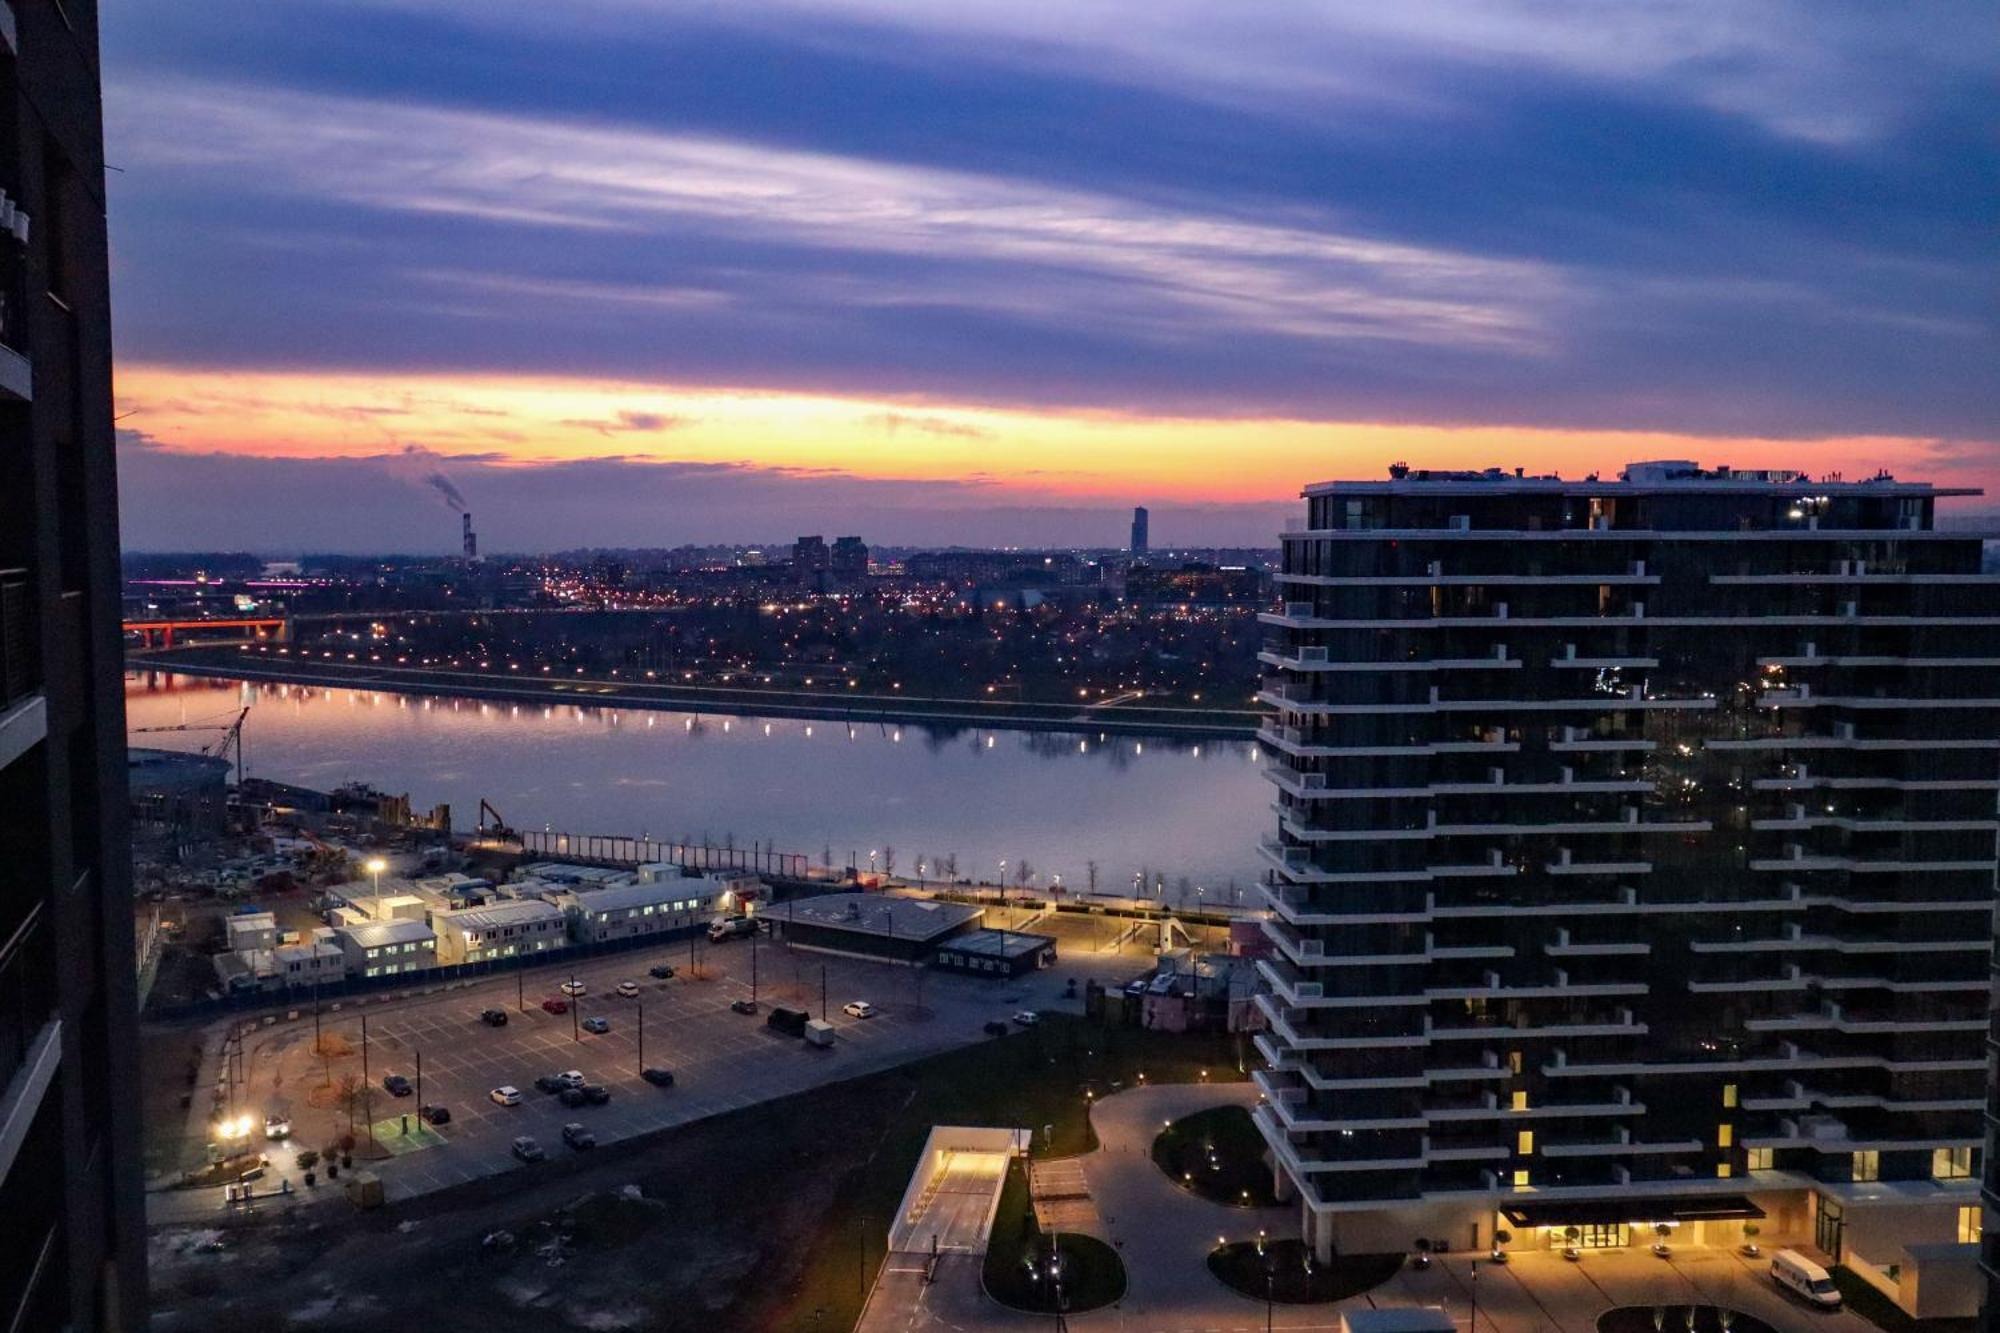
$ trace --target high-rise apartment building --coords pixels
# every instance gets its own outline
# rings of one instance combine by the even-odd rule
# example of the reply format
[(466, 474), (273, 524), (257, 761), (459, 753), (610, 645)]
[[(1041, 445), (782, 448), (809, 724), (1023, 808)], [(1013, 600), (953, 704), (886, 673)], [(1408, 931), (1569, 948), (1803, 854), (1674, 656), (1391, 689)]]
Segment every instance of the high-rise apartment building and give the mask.
[(0, 453), (0, 1229), (0, 1329), (125, 1331), (144, 1325), (144, 1227), (136, 1082), (135, 984), (128, 851), (105, 220), (95, 3), (67, 0), (64, 4), (0, 5)]
[(1131, 523), (1129, 552), (1135, 556), (1142, 556), (1149, 552), (1149, 511), (1145, 506), (1134, 507)]
[(1849, 483), (1673, 463), (1633, 464), (1616, 481), (1392, 468), (1390, 480), (1309, 486), (1305, 530), (1283, 533), (1282, 611), (1268, 616), (1265, 743), (1278, 792), (1268, 895), (1262, 1130), (1320, 1254), (1442, 1237), (1456, 1247), (1653, 1244), (1735, 1245), (1753, 1220), (1767, 1238), (1816, 1245), (1915, 1312), (1970, 1314), (1975, 1299), (2000, 753), (2000, 577), (1982, 573), (1979, 538), (1935, 528), (1938, 488), (1885, 477)]

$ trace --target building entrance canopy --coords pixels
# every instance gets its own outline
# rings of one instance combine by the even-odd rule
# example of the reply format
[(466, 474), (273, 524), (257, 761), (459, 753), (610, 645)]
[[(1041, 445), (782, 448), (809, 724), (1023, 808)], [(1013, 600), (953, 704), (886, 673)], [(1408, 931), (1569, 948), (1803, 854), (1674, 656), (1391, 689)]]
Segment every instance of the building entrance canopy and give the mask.
[(1765, 1211), (1743, 1196), (1671, 1196), (1653, 1199), (1553, 1202), (1508, 1204), (1501, 1210), (1510, 1223), (1517, 1227), (1584, 1226), (1622, 1223), (1673, 1224), (1732, 1219), (1761, 1219)]

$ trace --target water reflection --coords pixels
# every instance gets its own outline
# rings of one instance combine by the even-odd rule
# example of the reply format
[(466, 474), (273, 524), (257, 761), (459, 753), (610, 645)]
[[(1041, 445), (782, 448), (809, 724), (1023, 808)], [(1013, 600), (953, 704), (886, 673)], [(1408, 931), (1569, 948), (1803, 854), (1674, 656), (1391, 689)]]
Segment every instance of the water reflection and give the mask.
[[(156, 673), (134, 673), (126, 686), (131, 726), (200, 720), (249, 703), (245, 754), (252, 774), (324, 788), (355, 779), (411, 795), (420, 806), (446, 800), (466, 825), (483, 796), (517, 822), (579, 832), (631, 834), (641, 829), (686, 841), (759, 841), (840, 865), (869, 849), (895, 848), (902, 873), (955, 856), (961, 874), (991, 873), (1000, 860), (1030, 863), (1036, 882), (1082, 890), (1094, 869), (1102, 891), (1124, 890), (1139, 877), (1172, 899), (1184, 879), (1210, 897), (1246, 896), (1258, 873), (1254, 845), (1273, 817), (1255, 743), (1066, 732), (1013, 732), (973, 726), (709, 716), (648, 711), (643, 729), (617, 709), (575, 705), (528, 705), (292, 685), (243, 685)], [(199, 745), (203, 732), (146, 736), (147, 744)]]

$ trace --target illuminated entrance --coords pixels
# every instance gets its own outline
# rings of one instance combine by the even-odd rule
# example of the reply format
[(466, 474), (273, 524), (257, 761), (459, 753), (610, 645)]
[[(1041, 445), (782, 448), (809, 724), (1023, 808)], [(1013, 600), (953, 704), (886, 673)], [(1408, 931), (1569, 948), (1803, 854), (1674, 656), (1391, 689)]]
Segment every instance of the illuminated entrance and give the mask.
[(1524, 1239), (1532, 1232), (1545, 1248), (1612, 1249), (1632, 1246), (1636, 1234), (1648, 1242), (1659, 1228), (1677, 1229), (1707, 1221), (1762, 1219), (1764, 1210), (1741, 1195), (1716, 1195), (1592, 1201), (1546, 1201), (1510, 1203), (1501, 1208), (1502, 1221)]

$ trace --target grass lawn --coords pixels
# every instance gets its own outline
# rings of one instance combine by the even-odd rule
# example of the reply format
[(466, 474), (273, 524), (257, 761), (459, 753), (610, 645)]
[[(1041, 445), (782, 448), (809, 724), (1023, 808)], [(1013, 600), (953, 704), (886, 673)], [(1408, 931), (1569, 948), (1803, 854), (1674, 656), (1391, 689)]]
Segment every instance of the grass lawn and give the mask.
[(1272, 1171), (1266, 1160), (1267, 1145), (1244, 1107), (1228, 1106), (1205, 1110), (1171, 1123), (1153, 1140), (1152, 1159), (1176, 1184), (1208, 1200), (1240, 1207), (1267, 1207), (1276, 1205)]
[[(985, 1260), (983, 1278), (988, 1293), (1005, 1306), (1031, 1313), (1055, 1313), (1056, 1287), (1048, 1275), (1052, 1239), (1039, 1228), (1032, 1208), (1026, 1170), (1019, 1160), (1010, 1162)], [(1060, 1254), (1062, 1309), (1074, 1313), (1100, 1308), (1121, 1299), (1127, 1286), (1123, 1265), (1113, 1248), (1092, 1237), (1063, 1233), (1055, 1238)]]
[(1337, 1255), (1331, 1264), (1305, 1263), (1310, 1253), (1300, 1239), (1266, 1242), (1260, 1255), (1256, 1241), (1234, 1242), (1211, 1250), (1207, 1261), (1209, 1269), (1221, 1282), (1242, 1294), (1258, 1300), (1266, 1299), (1268, 1275), (1270, 1298), (1277, 1303), (1306, 1304), (1332, 1302), (1362, 1294), (1388, 1281), (1403, 1266), (1403, 1254)]
[(1914, 1319), (1872, 1285), (1845, 1267), (1835, 1267), (1831, 1274), (1847, 1309), (1890, 1333), (1974, 1333), (1980, 1324), (1977, 1317), (1925, 1319)]

